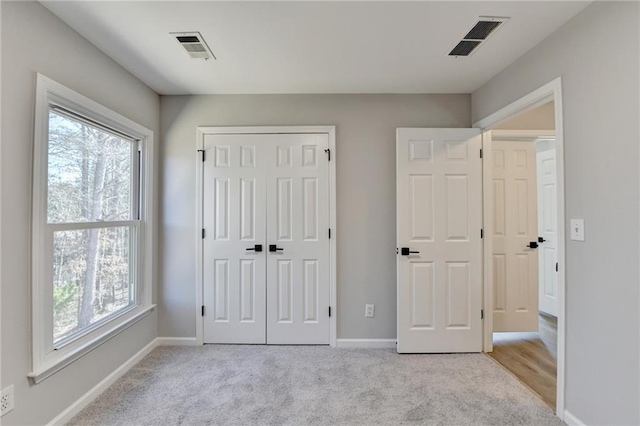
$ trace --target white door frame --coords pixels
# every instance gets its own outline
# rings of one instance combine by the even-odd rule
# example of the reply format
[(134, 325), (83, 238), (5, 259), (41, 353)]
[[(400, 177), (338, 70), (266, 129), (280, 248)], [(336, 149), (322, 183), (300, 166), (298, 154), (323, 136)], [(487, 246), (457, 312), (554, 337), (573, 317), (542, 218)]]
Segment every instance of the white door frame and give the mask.
[[(564, 169), (564, 144), (562, 91), (561, 76), (554, 80), (475, 123), (473, 127), (480, 128), (484, 132), (489, 132), (493, 128), (516, 115), (536, 108), (550, 101), (554, 101), (555, 121), (557, 180), (557, 220), (558, 244), (557, 251), (559, 268), (558, 279), (557, 381), (556, 410), (557, 416), (564, 420), (564, 412), (566, 369), (565, 343), (566, 339), (565, 292), (566, 273), (565, 262), (565, 200)], [(493, 264), (491, 254), (493, 252), (492, 239), (487, 237), (484, 241), (484, 309), (486, 313), (484, 327), (484, 351), (490, 353), (493, 349), (493, 321), (491, 313), (493, 309)], [(490, 155), (485, 155), (483, 159), (484, 224), (485, 236), (491, 236), (493, 229), (493, 200)], [(483, 152), (491, 153), (491, 139), (483, 137)]]
[(336, 173), (335, 150), (336, 143), (335, 132), (335, 126), (252, 126), (234, 127), (198, 126), (197, 131), (196, 148), (195, 155), (197, 159), (196, 182), (196, 285), (195, 315), (196, 319), (196, 345), (204, 345), (204, 318), (202, 314), (204, 283), (203, 269), (204, 261), (204, 246), (201, 231), (204, 226), (203, 204), (204, 186), (204, 167), (201, 155), (204, 148), (204, 135), (239, 134), (327, 134), (329, 139), (329, 146), (331, 158), (329, 165), (329, 197), (330, 207), (329, 220), (331, 232), (329, 257), (330, 263), (330, 304), (331, 308), (330, 327), (330, 347), (336, 347), (337, 327), (337, 285), (336, 250), (337, 244), (336, 207)]

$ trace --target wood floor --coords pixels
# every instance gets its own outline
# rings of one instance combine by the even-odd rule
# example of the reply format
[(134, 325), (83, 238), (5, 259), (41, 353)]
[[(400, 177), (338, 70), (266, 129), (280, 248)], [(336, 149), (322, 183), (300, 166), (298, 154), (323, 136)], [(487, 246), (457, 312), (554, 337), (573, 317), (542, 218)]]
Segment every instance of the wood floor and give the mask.
[(557, 322), (556, 318), (540, 314), (539, 322), (539, 333), (494, 333), (494, 351), (488, 354), (506, 368), (532, 390), (540, 396), (545, 403), (555, 410), (556, 400), (557, 343)]

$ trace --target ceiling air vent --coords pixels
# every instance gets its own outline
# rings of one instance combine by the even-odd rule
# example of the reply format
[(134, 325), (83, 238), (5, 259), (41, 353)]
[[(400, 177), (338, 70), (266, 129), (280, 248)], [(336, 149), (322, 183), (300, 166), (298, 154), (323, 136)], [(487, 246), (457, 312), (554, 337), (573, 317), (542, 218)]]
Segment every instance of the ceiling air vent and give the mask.
[(503, 17), (479, 17), (476, 23), (448, 54), (448, 56), (459, 57), (468, 57), (500, 27), (505, 22), (510, 18)]
[(459, 42), (449, 54), (451, 56), (469, 56), (473, 51), (477, 47), (478, 47), (481, 42), (479, 41), (464, 40)]
[(198, 59), (203, 59), (207, 60), (211, 58), (216, 59), (215, 55), (211, 51), (199, 32), (178, 32), (174, 33), (170, 33), (185, 50), (191, 58)]

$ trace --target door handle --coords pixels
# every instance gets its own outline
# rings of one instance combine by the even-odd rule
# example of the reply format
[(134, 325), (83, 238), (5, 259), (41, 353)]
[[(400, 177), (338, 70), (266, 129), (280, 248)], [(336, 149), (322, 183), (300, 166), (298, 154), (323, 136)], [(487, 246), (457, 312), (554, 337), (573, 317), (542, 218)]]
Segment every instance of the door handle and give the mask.
[(411, 251), (410, 248), (406, 247), (402, 247), (401, 250), (401, 255), (405, 256), (409, 256), (411, 254), (418, 254), (421, 252), (417, 251)]
[(262, 252), (263, 250), (261, 243), (256, 245), (255, 244), (253, 248), (248, 248), (245, 250), (249, 251)]
[(538, 237), (538, 243), (544, 243), (546, 240), (542, 237)]
[(530, 242), (527, 247), (533, 249), (539, 248), (538, 247), (538, 242), (537, 242), (533, 241), (535, 242)]
[(282, 248), (278, 248), (277, 245), (273, 244), (271, 245), (269, 245), (269, 252), (274, 252), (281, 251), (285, 250)]

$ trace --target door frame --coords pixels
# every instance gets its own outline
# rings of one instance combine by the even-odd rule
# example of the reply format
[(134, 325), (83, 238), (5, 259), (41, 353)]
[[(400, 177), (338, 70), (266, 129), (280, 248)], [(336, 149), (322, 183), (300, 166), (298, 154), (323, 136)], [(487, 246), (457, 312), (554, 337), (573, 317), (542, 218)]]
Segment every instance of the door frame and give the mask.
[[(491, 129), (517, 115), (536, 108), (550, 101), (554, 101), (556, 149), (557, 197), (557, 227), (558, 237), (557, 246), (558, 266), (558, 287), (557, 376), (556, 414), (560, 419), (564, 418), (566, 369), (566, 267), (565, 252), (566, 246), (565, 223), (564, 137), (562, 94), (562, 81), (559, 77), (511, 103), (492, 114), (474, 123), (473, 127), (480, 128), (483, 133), (483, 152), (491, 153)], [(486, 237), (483, 242), (484, 262), (484, 309), (486, 313), (484, 324), (484, 352), (493, 352), (493, 319), (491, 313), (493, 309), (493, 264), (491, 254), (493, 250), (492, 238), (488, 238), (493, 233), (493, 200), (490, 155), (483, 155), (483, 223)]]
[(203, 202), (204, 190), (204, 166), (201, 155), (204, 148), (204, 139), (206, 135), (259, 134), (324, 134), (328, 135), (331, 160), (329, 164), (329, 219), (331, 234), (329, 241), (329, 277), (331, 314), (330, 319), (330, 346), (335, 348), (337, 337), (337, 282), (336, 253), (338, 233), (336, 223), (336, 170), (335, 153), (336, 149), (335, 126), (229, 126), (198, 126), (196, 142), (196, 209), (195, 213), (196, 227), (195, 239), (196, 243), (196, 295), (195, 306), (196, 330), (196, 345), (204, 345), (204, 319), (202, 313), (204, 286), (204, 244), (201, 234), (201, 230), (204, 226)]

